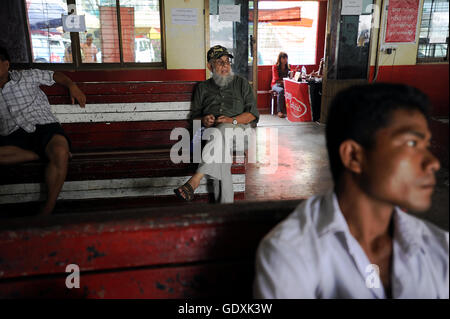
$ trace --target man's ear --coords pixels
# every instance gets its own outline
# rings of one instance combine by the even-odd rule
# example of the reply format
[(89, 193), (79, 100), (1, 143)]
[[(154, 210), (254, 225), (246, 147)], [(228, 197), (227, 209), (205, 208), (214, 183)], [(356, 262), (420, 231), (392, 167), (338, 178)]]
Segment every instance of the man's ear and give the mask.
[(342, 142), (339, 148), (339, 152), (342, 163), (345, 168), (354, 173), (360, 174), (362, 171), (362, 163), (364, 156), (364, 149), (360, 144), (353, 140), (349, 139)]
[(212, 66), (210, 62), (207, 63), (207, 68), (208, 66), (209, 71), (213, 72), (213, 70)]

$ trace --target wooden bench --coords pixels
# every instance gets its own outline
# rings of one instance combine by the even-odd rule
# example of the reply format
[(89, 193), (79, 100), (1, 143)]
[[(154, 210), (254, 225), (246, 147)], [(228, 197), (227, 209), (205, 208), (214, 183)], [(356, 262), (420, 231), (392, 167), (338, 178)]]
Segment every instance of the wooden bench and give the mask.
[[(230, 205), (216, 205), (196, 204), (182, 210), (177, 207), (141, 208), (84, 214), (58, 215), (43, 218), (33, 217), (6, 220), (0, 224), (0, 298), (215, 298), (219, 297), (240, 298), (251, 298), (256, 248), (261, 238), (280, 221), (290, 214), (301, 201), (293, 201), (252, 203), (240, 202)], [(74, 263), (80, 268), (80, 288), (66, 289), (66, 266)]]
[[(82, 109), (76, 104), (71, 106), (67, 90), (59, 86), (47, 87), (43, 88), (49, 98), (53, 110), (72, 142), (73, 158), (69, 164), (68, 174), (59, 198), (59, 202), (91, 199), (134, 198), (146, 199), (147, 203), (153, 202), (178, 200), (173, 195), (173, 188), (182, 184), (195, 172), (197, 164), (173, 164), (170, 159), (170, 147), (178, 141), (170, 141), (170, 132), (177, 127), (187, 128), (191, 125), (188, 120), (192, 95), (196, 82), (94, 82), (77, 84), (87, 97), (86, 108)], [(26, 208), (29, 202), (36, 202), (45, 198), (45, 187), (43, 180), (45, 165), (39, 161), (0, 168), (0, 214), (17, 214), (18, 203)], [(245, 163), (237, 163), (236, 159), (232, 169), (235, 195), (235, 199), (242, 199), (245, 191)], [(206, 181), (198, 187), (196, 199), (200, 201), (209, 201), (211, 192)]]

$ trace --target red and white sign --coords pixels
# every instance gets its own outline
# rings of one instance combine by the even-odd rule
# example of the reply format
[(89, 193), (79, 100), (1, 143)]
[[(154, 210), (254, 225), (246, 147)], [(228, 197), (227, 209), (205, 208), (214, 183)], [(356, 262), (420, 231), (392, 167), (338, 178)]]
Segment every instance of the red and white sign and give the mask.
[(289, 79), (285, 79), (284, 82), (285, 96), (285, 100), (288, 120), (292, 122), (305, 122), (312, 121), (312, 115), (310, 102), (309, 87), (307, 83), (300, 83)]
[(419, 0), (391, 0), (389, 1), (385, 41), (386, 43), (409, 42), (413, 42), (415, 41), (417, 25), (419, 4)]

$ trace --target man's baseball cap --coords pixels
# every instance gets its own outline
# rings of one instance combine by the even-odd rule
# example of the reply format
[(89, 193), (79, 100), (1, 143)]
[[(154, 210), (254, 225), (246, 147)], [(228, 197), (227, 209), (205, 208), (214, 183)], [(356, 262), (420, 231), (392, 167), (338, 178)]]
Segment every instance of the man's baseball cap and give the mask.
[(218, 45), (217, 45), (210, 48), (207, 54), (207, 60), (208, 62), (213, 59), (218, 59), (225, 55), (230, 56), (228, 57), (233, 58), (233, 55), (229, 53), (227, 49), (225, 47)]

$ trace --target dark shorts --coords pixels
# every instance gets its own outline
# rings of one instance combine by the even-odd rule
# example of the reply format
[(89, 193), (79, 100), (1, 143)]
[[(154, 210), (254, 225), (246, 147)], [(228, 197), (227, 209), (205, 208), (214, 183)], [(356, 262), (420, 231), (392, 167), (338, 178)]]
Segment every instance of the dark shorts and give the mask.
[(47, 159), (45, 152), (45, 148), (51, 139), (54, 135), (61, 135), (65, 137), (68, 142), (69, 148), (71, 151), (71, 142), (70, 140), (59, 123), (49, 123), (51, 124), (37, 125), (35, 132), (29, 133), (24, 130), (20, 128), (7, 136), (0, 136), (0, 146), (16, 146), (37, 153), (42, 160)]

